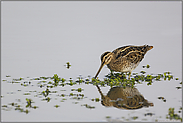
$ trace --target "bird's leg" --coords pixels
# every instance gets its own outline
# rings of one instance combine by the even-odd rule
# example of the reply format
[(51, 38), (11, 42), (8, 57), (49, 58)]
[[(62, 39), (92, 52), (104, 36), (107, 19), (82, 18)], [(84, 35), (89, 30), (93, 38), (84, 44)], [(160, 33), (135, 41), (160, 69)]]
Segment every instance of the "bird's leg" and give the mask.
[(110, 69), (111, 74), (110, 72), (111, 76), (112, 78), (114, 76), (113, 72), (115, 71), (111, 70)]
[(125, 79), (127, 75), (127, 71), (125, 77)]
[(132, 72), (129, 72), (129, 76), (128, 79), (130, 79), (131, 73)]

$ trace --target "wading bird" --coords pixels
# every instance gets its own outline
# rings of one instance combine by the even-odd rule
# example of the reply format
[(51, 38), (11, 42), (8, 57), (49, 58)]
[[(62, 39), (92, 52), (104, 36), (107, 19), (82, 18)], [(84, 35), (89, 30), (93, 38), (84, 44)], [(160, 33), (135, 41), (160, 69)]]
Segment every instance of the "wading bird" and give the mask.
[(129, 76), (128, 79), (130, 79), (131, 72), (137, 67), (144, 57), (144, 56), (147, 52), (148, 51), (154, 47), (152, 46), (144, 45), (142, 46), (125, 46), (118, 48), (111, 52), (108, 51), (103, 53), (101, 56), (101, 65), (96, 75), (95, 74), (95, 78), (97, 77), (104, 65), (108, 65), (107, 66), (111, 71), (122, 72), (129, 72)]

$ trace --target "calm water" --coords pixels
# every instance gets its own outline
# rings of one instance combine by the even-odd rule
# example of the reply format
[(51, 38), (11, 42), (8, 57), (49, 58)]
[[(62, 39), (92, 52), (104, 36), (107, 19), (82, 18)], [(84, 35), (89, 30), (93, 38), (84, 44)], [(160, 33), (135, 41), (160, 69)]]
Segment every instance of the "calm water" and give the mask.
[[(165, 121), (170, 107), (175, 108), (175, 112), (182, 117), (182, 113), (177, 113), (182, 105), (182, 89), (177, 89), (182, 81), (182, 49), (181, 6), (180, 2), (95, 2), (30, 2), (20, 2), (2, 1), (2, 30), (1, 53), (1, 80), (6, 80), (1, 82), (1, 105), (8, 105), (9, 108), (1, 107), (1, 121), (47, 121), (52, 122), (71, 121), (152, 121)], [(40, 80), (31, 80), (37, 77), (51, 77), (55, 74), (67, 80), (71, 78), (75, 81), (79, 77), (88, 78), (88, 76), (94, 77), (100, 65), (100, 55), (106, 51), (111, 51), (121, 46), (130, 45), (143, 45), (145, 44), (152, 45), (155, 47), (148, 52), (143, 60), (133, 73), (139, 73), (143, 70), (147, 72), (146, 74), (158, 74), (170, 71), (174, 78), (170, 81), (165, 81), (155, 82), (149, 86), (145, 83), (137, 84), (136, 87), (141, 94), (149, 101), (153, 103), (153, 107), (130, 110), (120, 109), (113, 107), (106, 107), (101, 104), (101, 100), (98, 102), (91, 100), (97, 98), (101, 99), (101, 95), (93, 84), (77, 84), (72, 86), (68, 85), (51, 88), (50, 91), (56, 91), (56, 93), (50, 93), (50, 102), (41, 100), (46, 98), (39, 93), (46, 90), (46, 86), (41, 88), (39, 86)], [(31, 111), (27, 114), (14, 109), (16, 108), (8, 104), (13, 102), (18, 103), (23, 109)], [(32, 106), (39, 106), (35, 109), (31, 108), (26, 108), (26, 97), (33, 100)], [(105, 75), (109, 73), (109, 69), (105, 66), (99, 75), (99, 79), (103, 79)], [(84, 94), (83, 99), (79, 99), (74, 96), (69, 96), (70, 93), (79, 94)], [(101, 90), (105, 96), (111, 87), (101, 87)], [(12, 83), (13, 79), (19, 79), (20, 77), (25, 78), (18, 83)], [(142, 66), (147, 64), (151, 65), (149, 69), (142, 68)], [(69, 70), (66, 67), (66, 62), (70, 62), (71, 66)], [(71, 90), (79, 88), (85, 89), (80, 92)], [(32, 83), (27, 86), (20, 85), (30, 81)], [(90, 109), (83, 105), (85, 104), (95, 107)], [(157, 98), (158, 97), (164, 97), (166, 102)], [(146, 113), (152, 113), (152, 116), (145, 116)], [(66, 97), (58, 96), (65, 93)], [(55, 105), (61, 106), (56, 109)], [(23, 95), (26, 93), (30, 93), (30, 95)], [(135, 120), (132, 117), (139, 117)], [(179, 81), (174, 79), (179, 77)], [(48, 82), (53, 80), (46, 80)], [(10, 75), (10, 77), (5, 76)], [(110, 116), (110, 118), (105, 117)]]

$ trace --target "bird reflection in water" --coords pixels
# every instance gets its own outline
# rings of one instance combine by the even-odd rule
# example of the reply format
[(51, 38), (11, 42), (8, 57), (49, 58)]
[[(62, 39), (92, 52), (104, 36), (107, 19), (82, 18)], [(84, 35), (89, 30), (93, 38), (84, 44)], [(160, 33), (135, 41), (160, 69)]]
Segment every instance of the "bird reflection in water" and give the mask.
[(155, 104), (148, 102), (138, 90), (138, 89), (134, 87), (135, 88), (129, 87), (131, 86), (126, 86), (126, 88), (122, 87), (114, 87), (110, 89), (106, 96), (104, 95), (103, 94), (99, 86), (97, 85), (98, 90), (101, 95), (102, 100), (101, 103), (104, 106), (109, 107), (113, 107), (111, 106), (121, 109), (126, 109), (130, 110), (139, 109), (143, 107), (155, 106), (153, 105)]

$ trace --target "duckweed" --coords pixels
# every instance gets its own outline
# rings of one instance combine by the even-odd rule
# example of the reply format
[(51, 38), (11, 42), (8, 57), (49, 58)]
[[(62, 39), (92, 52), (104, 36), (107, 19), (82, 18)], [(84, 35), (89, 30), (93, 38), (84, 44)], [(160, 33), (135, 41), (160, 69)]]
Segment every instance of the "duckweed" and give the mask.
[(132, 119), (134, 120), (138, 119), (138, 116), (133, 116)]
[(95, 101), (98, 102), (101, 100), (99, 98), (95, 98)]
[(24, 95), (32, 95), (29, 93), (24, 93)]
[[(156, 74), (149, 74), (145, 72), (147, 71), (140, 71), (140, 73), (133, 73), (132, 72), (131, 77), (128, 81), (127, 77), (129, 77), (124, 73), (115, 73), (115, 72), (107, 74), (103, 80), (98, 79), (90, 78), (83, 79), (81, 76), (76, 78), (76, 81), (71, 78), (68, 80), (65, 79), (60, 77), (56, 74), (55, 74), (51, 77), (44, 77), (34, 78), (34, 80), (38, 80), (37, 83), (38, 87), (42, 87), (41, 92), (31, 91), (28, 92), (36, 92), (37, 95), (35, 97), (41, 98), (43, 100), (48, 102), (52, 99), (51, 98), (47, 96), (51, 96), (50, 92), (51, 93), (58, 93), (58, 91), (51, 91), (50, 87), (51, 88), (56, 88), (56, 86), (62, 86), (61, 88), (65, 86), (71, 86), (77, 84), (86, 83), (84, 84), (99, 85), (104, 87), (107, 86), (111, 87), (118, 86), (123, 87), (130, 86), (133, 88), (137, 84), (146, 83), (147, 85), (151, 85), (155, 82), (163, 81), (163, 79), (171, 81), (174, 77), (175, 78), (175, 80), (179, 80), (180, 79), (176, 78), (170, 73), (172, 72), (167, 72)], [(59, 90), (62, 91), (66, 91), (65, 94), (60, 94), (60, 93), (57, 95), (58, 99), (61, 98), (60, 102), (63, 102), (69, 98), (73, 100), (78, 102), (73, 102), (73, 104), (77, 104), (87, 97), (84, 97), (84, 94), (78, 93), (76, 93), (81, 92), (85, 90), (81, 88), (74, 88), (76, 89), (71, 89), (71, 91), (77, 91), (75, 94), (75, 92), (71, 93), (67, 93), (67, 91), (65, 90)], [(11, 83), (16, 83), (16, 81), (20, 81), (22, 86), (29, 86), (29, 85), (34, 82), (28, 81), (24, 81), (21, 77), (18, 79), (14, 79), (14, 82)], [(15, 110), (19, 110), (21, 112), (29, 113), (30, 111), (29, 110), (25, 110), (19, 105), (15, 103), (11, 103), (10, 106), (14, 106)], [(33, 103), (31, 99), (26, 98), (26, 102), (27, 102), (26, 108), (31, 108), (35, 109), (39, 107), (37, 106), (32, 106), (32, 102)], [(83, 106), (89, 109), (95, 109), (95, 106), (92, 106), (88, 104), (84, 104), (80, 106)], [(174, 117), (175, 118), (181, 118), (172, 113), (166, 117), (170, 118)], [(93, 101), (98, 102), (101, 100), (98, 98), (94, 98), (90, 100)], [(166, 103), (166, 99), (163, 97), (158, 97), (158, 99), (160, 99)], [(155, 115), (152, 113), (146, 113), (145, 116), (150, 116)], [(133, 116), (135, 117), (130, 117), (134, 120), (138, 119), (138, 116)], [(7, 108), (8, 106), (3, 104), (2, 108)], [(143, 68), (149, 68), (151, 67), (147, 65)], [(24, 93), (24, 95), (29, 95), (32, 93)], [(61, 106), (55, 105), (53, 106), (57, 108)], [(181, 87), (176, 87), (177, 89), (181, 89)], [(110, 116), (106, 116), (106, 118), (110, 118)], [(179, 83), (182, 84), (182, 82)], [(43, 88), (47, 87), (46, 88), (46, 89)], [(24, 82), (21, 81), (23, 80)], [(17, 90), (20, 91), (22, 90)]]
[(57, 108), (61, 106), (58, 105), (53, 106)]
[(29, 112), (28, 108), (27, 110), (26, 108), (25, 113), (28, 114)]
[(156, 114), (153, 113), (148, 113), (144, 114), (144, 116), (152, 116)]
[(107, 119), (111, 118), (111, 116), (106, 116)]
[(39, 107), (37, 106), (33, 106), (34, 107), (31, 107), (35, 109)]
[(174, 109), (175, 108), (169, 108), (167, 117), (165, 118), (172, 120), (172, 119), (177, 120), (181, 120), (182, 123), (182, 118), (177, 114), (175, 114)]
[(41, 100), (44, 101), (46, 100), (48, 102), (52, 99), (49, 97), (46, 98)]
[(80, 102), (73, 102), (71, 103), (77, 104)]
[(71, 65), (68, 61), (65, 66), (66, 66), (67, 69), (69, 69)]
[(141, 66), (144, 68), (150, 68), (150, 65), (147, 64), (146, 66)]
[(75, 94), (71, 93), (70, 94), (69, 96), (73, 96)]
[(40, 77), (40, 79), (42, 79), (46, 80), (52, 78), (50, 77)]
[(67, 80), (63, 78), (62, 77), (61, 82), (65, 82)]
[(177, 89), (181, 89), (183, 87), (176, 87)]
[(84, 89), (78, 88), (77, 91), (80, 92)]
[(10, 103), (8, 104), (14, 106), (18, 104), (16, 103), (12, 102), (14, 103)]
[(65, 97), (66, 95), (65, 94), (61, 94), (60, 96)]
[(6, 105), (2, 105), (2, 107), (9, 107)]
[(164, 72), (163, 74), (151, 75), (145, 75), (145, 71), (144, 71), (139, 72), (143, 74), (139, 75), (137, 74), (139, 73), (135, 73), (130, 76), (132, 76), (130, 80), (126, 79), (126, 75), (123, 73), (111, 73), (113, 74), (109, 73), (109, 74), (105, 76), (104, 81), (99, 80), (98, 78), (96, 79), (92, 78), (92, 81), (93, 85), (97, 85), (106, 86), (106, 85), (111, 87), (116, 86), (121, 86), (121, 85), (125, 87), (128, 85), (132, 87), (134, 87), (135, 84), (141, 84), (143, 82), (147, 82), (147, 85), (151, 85), (155, 82), (158, 81), (162, 81), (162, 79), (166, 80), (167, 78), (169, 81), (173, 79), (173, 74), (172, 76), (170, 72)]
[(77, 89), (71, 89), (71, 91), (76, 91), (80, 92), (84, 90), (84, 89), (79, 88)]
[(146, 72), (145, 71), (141, 71), (140, 73), (145, 74)]
[(160, 99), (164, 102), (166, 102), (166, 99), (163, 97), (158, 97), (158, 99)]
[(48, 88), (46, 90), (42, 92), (43, 96), (47, 97), (48, 96), (50, 92)]
[(79, 79), (75, 81), (79, 83), (79, 84), (84, 82), (84, 80), (80, 77), (77, 78)]
[(95, 108), (95, 106), (91, 106), (87, 104), (84, 104), (80, 106), (85, 106), (86, 108), (93, 109)]

